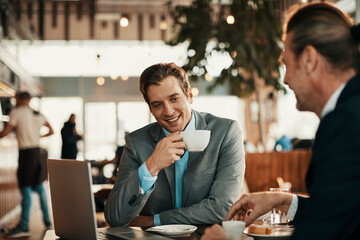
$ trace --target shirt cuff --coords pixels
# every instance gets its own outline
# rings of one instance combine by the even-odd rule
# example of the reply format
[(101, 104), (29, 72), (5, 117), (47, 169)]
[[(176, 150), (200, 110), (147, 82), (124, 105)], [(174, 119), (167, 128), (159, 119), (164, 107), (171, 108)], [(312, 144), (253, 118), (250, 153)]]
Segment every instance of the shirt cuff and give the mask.
[(153, 186), (157, 178), (157, 176), (152, 176), (147, 168), (146, 163), (143, 163), (138, 170), (139, 179), (140, 187), (144, 192), (146, 194)]
[(160, 216), (161, 215), (158, 214), (154, 215), (154, 225), (156, 226), (160, 226), (161, 225)]
[(286, 218), (292, 221), (293, 221), (297, 211), (298, 205), (298, 198), (296, 194), (292, 194), (292, 199), (289, 209), (287, 213)]

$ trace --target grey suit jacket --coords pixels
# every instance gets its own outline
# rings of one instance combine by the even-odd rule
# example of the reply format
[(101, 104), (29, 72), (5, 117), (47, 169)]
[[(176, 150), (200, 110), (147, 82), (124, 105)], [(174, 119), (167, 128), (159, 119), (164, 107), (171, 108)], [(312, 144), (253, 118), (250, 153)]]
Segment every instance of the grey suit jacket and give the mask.
[(217, 117), (211, 114), (194, 111), (196, 121), (196, 129), (204, 129), (211, 130), (211, 136), (209, 144), (203, 152), (190, 152), (187, 167), (183, 178), (182, 201), (182, 208), (175, 210), (175, 173), (174, 164), (160, 171), (157, 179), (152, 190), (143, 195), (139, 183), (138, 168), (150, 157), (159, 141), (165, 136), (161, 126), (156, 123), (150, 124), (127, 135), (125, 148), (120, 163), (117, 181), (114, 186), (105, 205), (105, 218), (111, 226), (127, 225), (135, 217), (140, 214), (148, 216), (160, 214), (161, 224), (211, 224), (221, 222), (226, 216), (233, 203), (239, 198), (245, 171), (245, 161), (242, 134), (238, 122), (231, 120)]

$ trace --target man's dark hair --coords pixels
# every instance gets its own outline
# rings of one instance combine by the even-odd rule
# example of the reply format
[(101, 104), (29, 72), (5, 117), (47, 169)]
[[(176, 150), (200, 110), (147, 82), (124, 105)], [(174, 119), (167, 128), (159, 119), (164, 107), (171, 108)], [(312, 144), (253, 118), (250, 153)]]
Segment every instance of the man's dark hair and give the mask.
[(179, 85), (186, 96), (188, 96), (190, 87), (189, 81), (185, 71), (174, 63), (160, 63), (151, 66), (144, 70), (140, 77), (139, 86), (141, 92), (146, 102), (150, 105), (147, 93), (148, 88), (152, 85), (160, 85), (160, 82), (166, 78), (166, 77), (171, 76), (175, 77), (178, 81)]
[(351, 29), (353, 25), (351, 18), (347, 16), (334, 6), (331, 4), (323, 2), (316, 2), (307, 4), (299, 9), (289, 20), (286, 27), (286, 34), (293, 33), (293, 37), (291, 41), (290, 46), (296, 57), (299, 57), (306, 46), (309, 45), (313, 46), (330, 64), (334, 68), (340, 70), (344, 70), (352, 68), (359, 72), (359, 62), (360, 56), (358, 43), (351, 33)]
[(16, 93), (16, 95), (19, 99), (20, 100), (29, 100), (31, 99), (31, 95), (26, 91), (20, 91)]

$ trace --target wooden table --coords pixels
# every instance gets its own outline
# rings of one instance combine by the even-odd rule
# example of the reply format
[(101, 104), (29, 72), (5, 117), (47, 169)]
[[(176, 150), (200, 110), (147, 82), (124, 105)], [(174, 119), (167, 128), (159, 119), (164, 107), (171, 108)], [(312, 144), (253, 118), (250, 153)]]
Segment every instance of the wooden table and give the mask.
[[(204, 226), (197, 226), (198, 228), (195, 232), (189, 235), (180, 237), (171, 237), (172, 239), (181, 240), (196, 240), (200, 239), (208, 225)], [(54, 230), (48, 230), (45, 235), (43, 239), (44, 240), (56, 240), (61, 238), (57, 237)], [(253, 238), (244, 234), (243, 233), (242, 240), (253, 240)]]

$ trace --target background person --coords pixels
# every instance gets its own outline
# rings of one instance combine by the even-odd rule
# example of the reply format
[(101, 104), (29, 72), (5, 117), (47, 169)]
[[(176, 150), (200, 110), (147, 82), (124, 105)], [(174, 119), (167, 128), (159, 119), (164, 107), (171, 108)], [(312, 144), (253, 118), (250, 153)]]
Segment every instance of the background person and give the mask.
[[(47, 195), (42, 183), (46, 179), (47, 174), (43, 172), (47, 170), (43, 160), (42, 162), (41, 150), (39, 146), (39, 141), (40, 137), (46, 137), (52, 135), (54, 132), (51, 126), (42, 114), (30, 108), (29, 105), (31, 98), (30, 94), (27, 92), (18, 92), (15, 97), (16, 99), (16, 107), (12, 109), (9, 115), (10, 119), (3, 130), (0, 134), (0, 138), (4, 137), (12, 131), (15, 130), (19, 148), (19, 164), (17, 174), (18, 183), (22, 197), (21, 206), (21, 217), (18, 225), (5, 234), (5, 238), (10, 238), (29, 236), (31, 235), (28, 228), (29, 219), (31, 207), (31, 195), (33, 189), (39, 194), (41, 209), (43, 213), (43, 219), (45, 227), (50, 227), (51, 223), (48, 210)], [(45, 135), (40, 135), (40, 130), (42, 126), (47, 127), (48, 131)]]
[[(323, 2), (319, 2), (306, 5), (297, 11), (290, 19), (287, 25), (283, 62), (286, 66), (286, 73), (284, 81), (295, 93), (297, 101), (297, 108), (302, 111), (312, 111), (321, 119), (312, 149), (313, 155), (306, 177), (306, 183), (310, 197), (306, 198), (290, 194), (264, 192), (245, 195), (238, 200), (229, 211), (228, 219), (243, 220), (249, 224), (275, 207), (287, 214), (287, 218), (294, 220), (295, 231), (291, 239), (359, 239), (360, 233), (360, 191), (358, 191), (360, 184), (360, 91), (360, 78), (359, 74), (360, 60), (359, 46), (360, 38), (360, 26), (353, 26), (350, 19), (334, 6)], [(206, 231), (202, 239), (210, 239), (214, 236), (222, 234), (222, 229), (218, 227), (213, 227)], [(248, 215), (250, 208), (252, 212)]]
[[(148, 226), (179, 223), (188, 224), (208, 224), (220, 222), (225, 218), (230, 207), (239, 196), (244, 178), (245, 165), (242, 133), (237, 122), (232, 120), (220, 118), (207, 113), (202, 113), (192, 110), (190, 106), (193, 100), (189, 82), (184, 70), (172, 63), (167, 64), (157, 64), (149, 67), (140, 75), (140, 89), (144, 98), (157, 122), (148, 125), (127, 135), (125, 148), (120, 163), (118, 177), (105, 205), (105, 217), (108, 223), (113, 226), (127, 225), (134, 226)], [(179, 132), (195, 129), (206, 129), (211, 131), (210, 141), (206, 149), (202, 152), (187, 152)]]
[[(97, 168), (99, 173), (97, 176), (93, 176), (93, 183), (100, 184), (111, 183), (115, 183), (117, 176), (118, 169), (120, 162), (121, 156), (123, 152), (124, 148), (124, 145), (120, 145), (122, 146), (117, 146), (114, 158), (110, 160), (106, 159), (101, 161), (91, 160), (90, 159), (91, 166)], [(108, 164), (112, 164), (113, 168), (111, 172), (111, 176), (109, 176), (109, 175), (111, 167), (110, 165), (107, 169)], [(130, 132), (126, 131), (124, 134), (124, 138)]]
[(61, 158), (64, 159), (76, 159), (78, 151), (77, 145), (77, 141), (81, 140), (82, 136), (78, 134), (75, 125), (76, 127), (76, 116), (75, 114), (71, 114), (68, 121), (64, 123), (64, 125), (62, 129), (61, 130), (62, 143)]
[[(122, 146), (117, 146), (117, 148), (115, 152), (115, 155), (113, 159), (109, 160), (106, 159), (96, 164), (100, 167), (103, 167), (104, 165), (109, 164), (109, 163), (114, 164), (114, 169), (112, 175), (112, 177), (108, 180), (112, 183), (114, 183), (116, 180), (118, 169), (120, 162), (121, 157), (124, 150), (125, 145), (120, 145)], [(124, 136), (125, 137), (130, 133), (127, 131), (125, 131)]]

